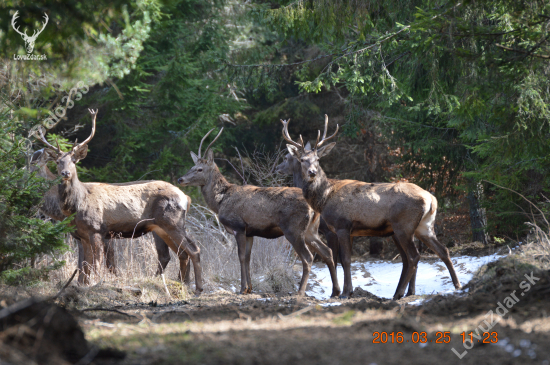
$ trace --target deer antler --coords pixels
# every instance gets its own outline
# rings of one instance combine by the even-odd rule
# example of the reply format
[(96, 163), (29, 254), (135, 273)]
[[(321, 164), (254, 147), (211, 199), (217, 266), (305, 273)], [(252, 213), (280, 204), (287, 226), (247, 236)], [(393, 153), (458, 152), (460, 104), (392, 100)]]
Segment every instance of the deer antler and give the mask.
[(55, 147), (48, 142), (47, 141), (44, 136), (41, 128), (38, 128), (39, 136), (40, 139), (45, 145), (54, 150), (58, 153), (61, 153), (61, 149), (57, 147)]
[(23, 33), (19, 31), (19, 27), (16, 28), (15, 22), (18, 17), (18, 11), (16, 11), (12, 18), (12, 23), (11, 23), (14, 30), (19, 34), (23, 36), (28, 37), (26, 33), (27, 32)]
[(75, 140), (75, 142), (72, 147), (71, 152), (84, 146), (88, 144), (94, 136), (95, 134), (96, 125), (96, 121), (98, 110), (88, 109), (90, 113), (92, 116), (92, 130), (90, 136), (80, 144), (76, 144), (77, 140)]
[(318, 131), (318, 135), (317, 139), (316, 144), (314, 147), (314, 151), (315, 150), (323, 145), (324, 143), (325, 142), (331, 139), (336, 136), (337, 133), (339, 128), (338, 123), (335, 131), (334, 134), (327, 138), (325, 138), (327, 133), (328, 123), (328, 115), (325, 114), (325, 121), (324, 132), (321, 141), (319, 141), (320, 133), (320, 131)]
[(295, 142), (290, 138), (288, 130), (288, 124), (290, 120), (290, 119), (286, 120), (281, 120), (281, 121), (283, 125), (283, 129), (282, 133), (285, 140), (294, 146), (302, 150), (305, 150), (305, 146), (301, 134), (300, 137), (300, 144), (296, 142)]
[(222, 127), (219, 132), (217, 136), (213, 139), (206, 149), (204, 153), (206, 156), (206, 154), (215, 141), (218, 139), (223, 131), (224, 128)]
[(201, 158), (202, 158), (201, 156), (201, 152), (202, 146), (204, 141), (215, 128), (212, 128), (201, 140), (198, 151), (198, 157)]

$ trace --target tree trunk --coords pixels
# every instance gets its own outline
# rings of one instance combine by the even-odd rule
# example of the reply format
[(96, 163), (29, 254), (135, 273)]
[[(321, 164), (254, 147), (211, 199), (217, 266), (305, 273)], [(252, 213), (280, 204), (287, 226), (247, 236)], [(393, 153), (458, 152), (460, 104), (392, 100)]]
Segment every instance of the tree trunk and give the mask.
[(485, 245), (488, 244), (488, 236), (486, 232), (487, 221), (485, 211), (485, 209), (481, 207), (480, 202), (483, 193), (483, 189), (481, 183), (476, 183), (473, 179), (469, 178), (468, 181), (469, 191), (467, 198), (469, 205), (470, 217), (472, 233), (472, 240), (481, 242)]

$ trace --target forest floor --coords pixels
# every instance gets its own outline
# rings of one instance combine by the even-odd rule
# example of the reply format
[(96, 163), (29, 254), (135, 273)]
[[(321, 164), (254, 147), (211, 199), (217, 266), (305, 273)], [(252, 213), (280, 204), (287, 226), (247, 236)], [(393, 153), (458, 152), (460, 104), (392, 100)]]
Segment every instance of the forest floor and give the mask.
[[(106, 292), (107, 288), (84, 289), (71, 285), (56, 302), (75, 318), (91, 348), (90, 353), (95, 354), (94, 349), (111, 349), (114, 357), (104, 356), (78, 363), (107, 364), (318, 364), (456, 364), (550, 364), (550, 275), (548, 255), (538, 256), (537, 262), (521, 253), (515, 253), (483, 266), (463, 290), (444, 295), (437, 294), (406, 297), (396, 301), (379, 297), (360, 288), (355, 289), (352, 299), (318, 299), (308, 296), (301, 298), (292, 295), (258, 294), (240, 295), (225, 290), (178, 298), (172, 290), (171, 298), (165, 293), (158, 301), (142, 302), (139, 293), (130, 292), (115, 300), (97, 301), (99, 290)], [(18, 338), (24, 326), (11, 330), (10, 342), (3, 342), (24, 353), (37, 346), (29, 341), (26, 348)], [(467, 249), (474, 253), (476, 245), (472, 244)], [(127, 291), (110, 288), (111, 293)], [(477, 250), (478, 255), (486, 255), (485, 250)], [(0, 337), (0, 359), (3, 350)], [(55, 338), (49, 343), (56, 344)]]
[[(88, 312), (77, 317), (89, 340), (100, 347), (114, 347), (128, 354), (122, 364), (322, 364), (390, 364), (402, 362), (424, 364), (458, 363), (519, 364), (547, 364), (550, 357), (550, 322), (548, 300), (535, 299), (521, 301), (484, 336), (478, 325), (488, 328), (483, 320), (496, 321), (499, 315), (487, 316), (488, 311), (498, 307), (498, 295), (490, 294), (468, 298), (458, 298), (452, 295), (438, 296), (422, 305), (416, 306), (407, 304), (420, 298), (414, 295), (397, 301), (379, 299), (372, 295), (344, 300), (334, 299), (321, 301), (311, 298), (298, 299), (290, 296), (247, 295), (243, 296), (230, 293), (206, 294), (183, 302), (158, 306), (154, 304), (114, 307)], [(461, 333), (476, 335), (476, 328), (482, 337), (464, 345)], [(121, 310), (124, 314), (108, 310)]]
[[(119, 305), (76, 314), (88, 340), (100, 348), (113, 347), (128, 354), (121, 364), (327, 364), (395, 364), (404, 362), (415, 364), (479, 364), (550, 364), (550, 270), (544, 270), (516, 254), (485, 265), (467, 285), (467, 290), (445, 295), (410, 296), (396, 301), (380, 298), (362, 289), (356, 289), (352, 298), (319, 300), (312, 297), (299, 298), (287, 295), (260, 294), (240, 295), (224, 291), (189, 298), (178, 302)], [(463, 334), (474, 341), (464, 343)], [(532, 282), (527, 291), (525, 283), (529, 283), (528, 276)]]

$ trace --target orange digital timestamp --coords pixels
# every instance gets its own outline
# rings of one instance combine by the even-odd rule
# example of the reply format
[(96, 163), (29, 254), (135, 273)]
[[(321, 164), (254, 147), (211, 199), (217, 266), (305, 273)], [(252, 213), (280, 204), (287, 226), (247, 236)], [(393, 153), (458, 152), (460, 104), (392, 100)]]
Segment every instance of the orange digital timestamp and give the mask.
[[(446, 344), (451, 342), (451, 333), (447, 331), (443, 332), (435, 332), (435, 338), (429, 340), (427, 332), (413, 332), (410, 338), (405, 338), (404, 332), (373, 332), (373, 343), (402, 343), (406, 342), (419, 343), (429, 343), (427, 342)], [(477, 337), (479, 343), (494, 343), (498, 342), (498, 336), (497, 332), (484, 332), (479, 336), (473, 334), (473, 332), (467, 333), (464, 332), (460, 334), (464, 343), (468, 339), (473, 343)]]

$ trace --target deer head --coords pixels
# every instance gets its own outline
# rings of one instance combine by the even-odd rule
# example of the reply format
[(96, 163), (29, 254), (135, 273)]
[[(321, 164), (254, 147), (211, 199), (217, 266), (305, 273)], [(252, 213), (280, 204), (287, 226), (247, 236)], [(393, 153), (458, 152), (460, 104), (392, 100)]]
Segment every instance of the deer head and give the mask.
[(39, 128), (39, 132), (40, 138), (44, 144), (49, 147), (48, 153), (55, 154), (56, 158), (55, 159), (58, 172), (64, 181), (69, 181), (77, 176), (76, 167), (76, 163), (86, 157), (88, 149), (87, 145), (91, 140), (95, 134), (96, 120), (98, 110), (93, 110), (89, 109), (89, 111), (92, 116), (92, 130), (90, 135), (86, 140), (79, 144), (75, 141), (70, 152), (64, 152), (59, 148), (59, 144), (56, 148), (47, 141)]
[(57, 177), (51, 173), (46, 164), (50, 161), (55, 161), (57, 157), (56, 153), (52, 149), (43, 148), (33, 153), (31, 157), (30, 164), (30, 171), (33, 172), (38, 171), (38, 175), (49, 180), (55, 179)]
[(45, 22), (43, 22), (43, 26), (42, 27), (39, 31), (35, 30), (32, 36), (28, 36), (26, 32), (26, 30), (24, 33), (20, 31), (18, 26), (17, 28), (15, 23), (18, 16), (18, 11), (16, 11), (12, 18), (12, 22), (11, 23), (13, 28), (17, 33), (21, 35), (25, 43), (25, 47), (28, 53), (32, 53), (32, 52), (34, 48), (36, 39), (40, 33), (44, 30), (47, 24), (49, 19), (46, 13), (44, 13)]
[(215, 164), (212, 150), (210, 149), (213, 144), (220, 136), (223, 131), (222, 127), (217, 136), (213, 139), (206, 149), (203, 156), (201, 156), (201, 151), (203, 142), (214, 129), (213, 127), (202, 139), (199, 146), (198, 155), (191, 151), (191, 156), (195, 165), (183, 176), (178, 179), (178, 184), (185, 186), (202, 186), (206, 185), (212, 170), (218, 168)]
[[(287, 153), (284, 157), (283, 162), (276, 166), (275, 172), (285, 175), (301, 174), (301, 164), (299, 160), (290, 153)], [(311, 150), (311, 144), (308, 142), (305, 147), (306, 150)]]
[(289, 137), (288, 126), (289, 121), (281, 120), (283, 124), (283, 137), (288, 142), (287, 147), (290, 155), (294, 157), (300, 162), (301, 166), (302, 177), (307, 181), (311, 181), (315, 179), (320, 170), (319, 161), (320, 158), (328, 154), (337, 143), (333, 142), (327, 145), (324, 145), (325, 142), (335, 137), (338, 131), (338, 124), (335, 133), (327, 138), (328, 116), (325, 114), (325, 125), (323, 135), (321, 139), (320, 131), (318, 131), (318, 136), (314, 147), (312, 149), (310, 144), (304, 144), (301, 134), (300, 137), (300, 143), (295, 142)]

